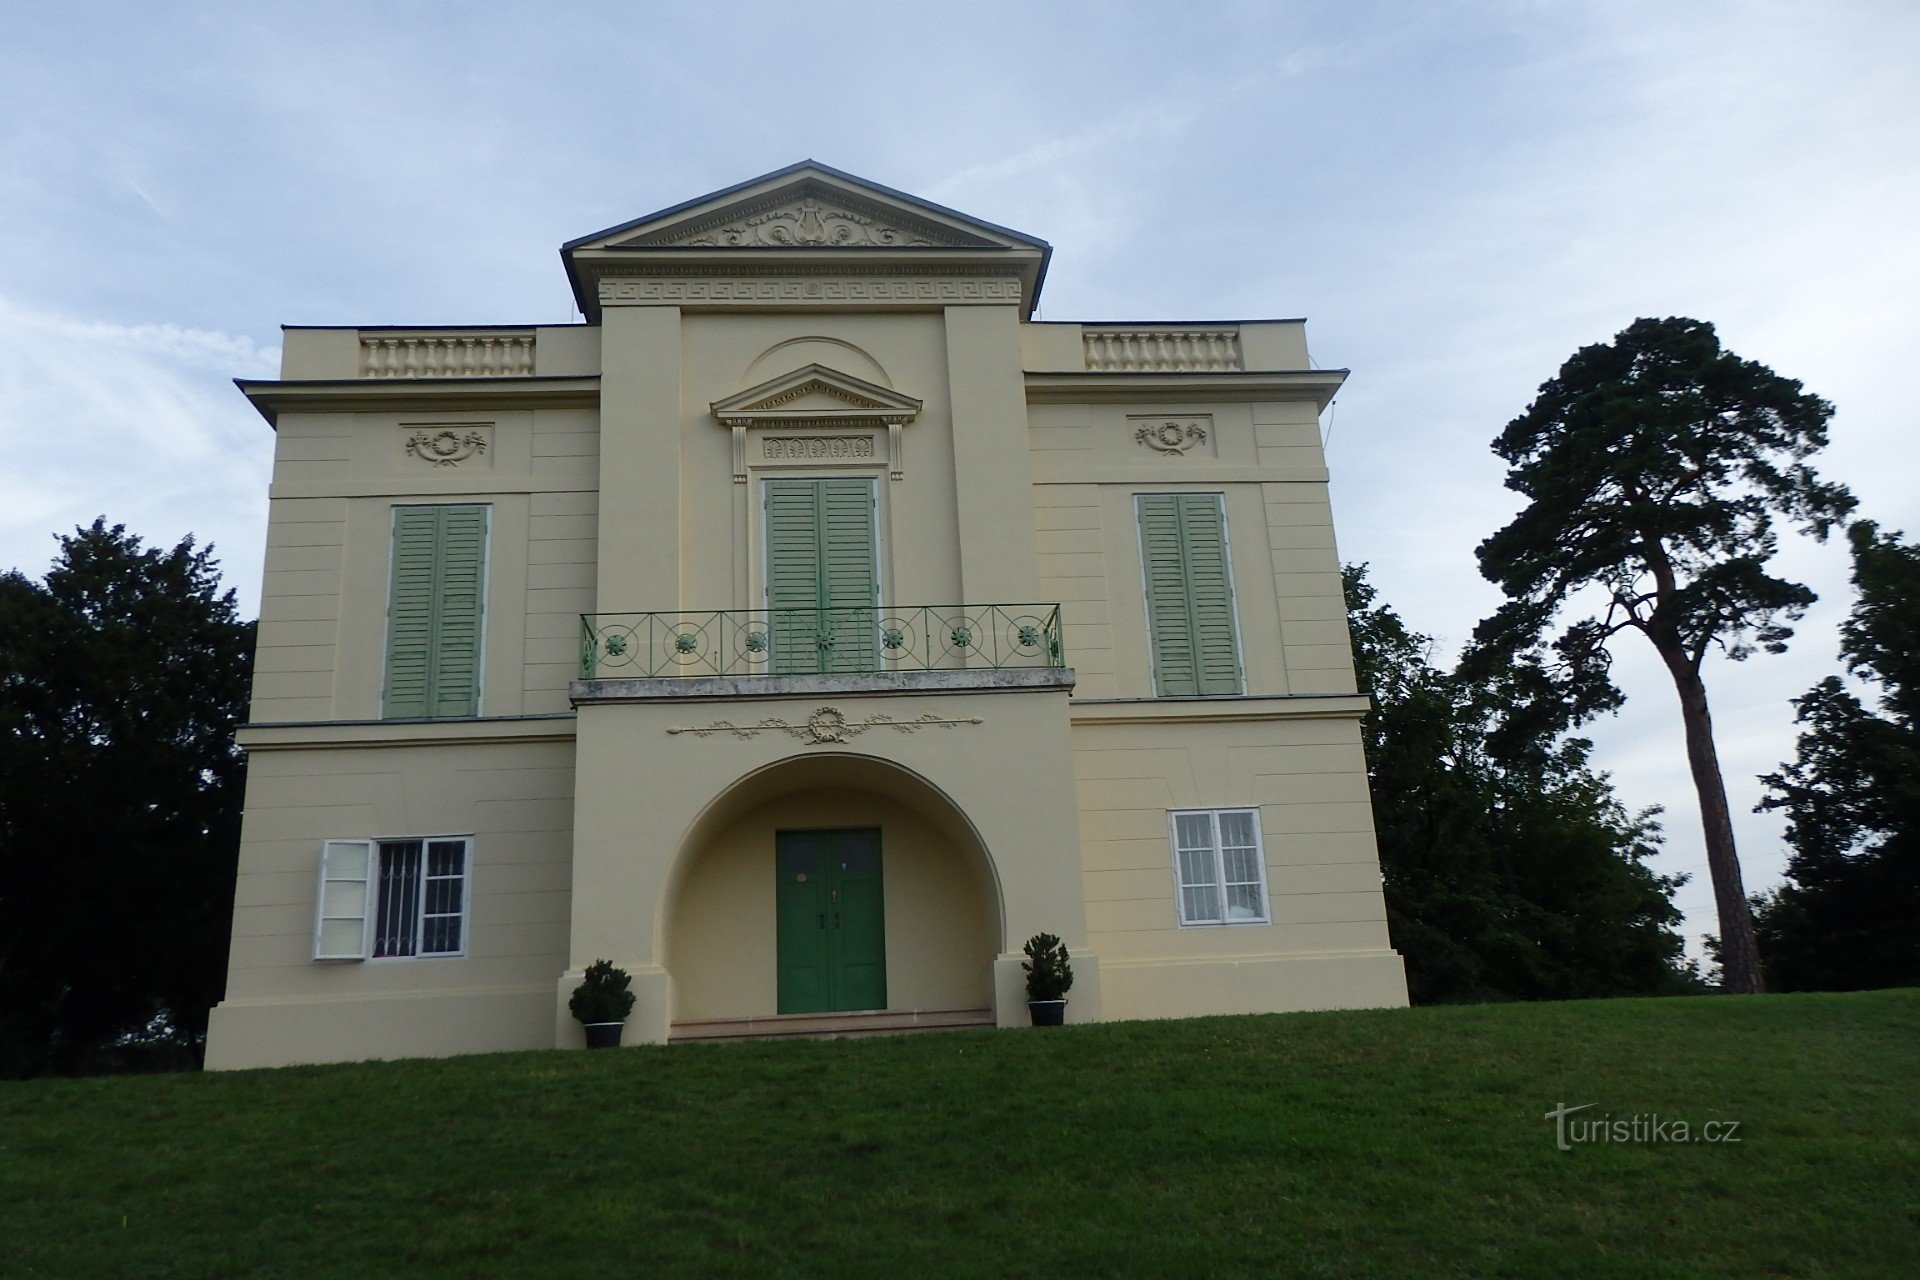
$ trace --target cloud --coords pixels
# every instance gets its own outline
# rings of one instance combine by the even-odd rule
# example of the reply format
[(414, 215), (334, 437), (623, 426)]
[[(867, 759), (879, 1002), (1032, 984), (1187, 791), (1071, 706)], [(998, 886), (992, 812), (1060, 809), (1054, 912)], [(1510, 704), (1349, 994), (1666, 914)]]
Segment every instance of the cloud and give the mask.
[(219, 545), (228, 580), (250, 610), (257, 595), (272, 433), (230, 385), (231, 376), (272, 376), (275, 356), (250, 337), (172, 324), (122, 325), (36, 311), (0, 297), (0, 443), (9, 464), (0, 471), (0, 564), (38, 576), (55, 550), (49, 536), (104, 515), (156, 543), (171, 544), (187, 534)]

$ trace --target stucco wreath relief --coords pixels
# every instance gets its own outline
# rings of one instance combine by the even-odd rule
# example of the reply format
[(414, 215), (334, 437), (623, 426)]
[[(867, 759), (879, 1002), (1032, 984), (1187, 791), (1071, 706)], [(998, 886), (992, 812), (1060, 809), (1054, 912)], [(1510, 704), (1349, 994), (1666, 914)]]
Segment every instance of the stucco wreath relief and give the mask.
[(980, 717), (944, 718), (929, 714), (903, 721), (884, 714), (875, 714), (858, 721), (851, 720), (838, 708), (827, 706), (817, 709), (798, 725), (778, 717), (767, 718), (753, 725), (741, 726), (728, 721), (719, 721), (706, 726), (684, 726), (667, 728), (669, 735), (689, 734), (701, 738), (724, 733), (742, 739), (754, 738), (765, 732), (781, 732), (811, 745), (842, 743), (871, 729), (889, 728), (902, 733), (911, 733), (927, 727), (951, 728), (960, 725), (976, 725), (984, 722)]
[(453, 466), (469, 458), (487, 451), (487, 439), (483, 433), (476, 430), (460, 433), (450, 428), (437, 431), (416, 431), (405, 443), (408, 452), (436, 466)]
[(1158, 422), (1142, 425), (1136, 430), (1135, 438), (1138, 443), (1161, 453), (1183, 454), (1194, 445), (1206, 441), (1206, 429), (1193, 419), (1166, 419)]

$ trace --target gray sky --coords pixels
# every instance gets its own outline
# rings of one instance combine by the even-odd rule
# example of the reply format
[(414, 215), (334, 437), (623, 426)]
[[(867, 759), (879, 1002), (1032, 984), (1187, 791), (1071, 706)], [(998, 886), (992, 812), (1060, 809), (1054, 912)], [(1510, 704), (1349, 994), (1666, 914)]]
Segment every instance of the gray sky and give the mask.
[[(908, 4), (889, 6), (337, 3), (7, 6), (0, 19), (0, 565), (42, 573), (59, 530), (104, 514), (161, 543), (191, 532), (214, 543), (249, 613), (257, 602), (271, 436), (228, 380), (274, 372), (280, 324), (565, 322), (572, 309), (555, 250), (564, 240), (809, 157), (1046, 238), (1057, 247), (1041, 314), (1048, 319), (1196, 319), (1307, 315), (1315, 362), (1355, 370), (1326, 423), (1342, 555), (1369, 562), (1387, 600), (1450, 653), (1498, 598), (1475, 571), (1472, 548), (1517, 509), (1487, 444), (1569, 354), (1644, 315), (1706, 318), (1736, 352), (1798, 379), (1839, 406), (1822, 471), (1853, 486), (1867, 515), (1920, 535), (1920, 451), (1912, 442), (1920, 344), (1920, 7), (1907, 3)], [(1823, 595), (1788, 655), (1708, 671), (1735, 813), (1759, 799), (1756, 776), (1791, 755), (1791, 698), (1835, 667), (1834, 630), (1849, 601), (1840, 547), (1790, 543), (1780, 561)], [(1649, 655), (1626, 644), (1616, 665), (1631, 702), (1593, 733), (1626, 803), (1668, 807), (1667, 869), (1696, 873), (1681, 897), (1694, 935), (1714, 924), (1672, 692)], [(1744, 815), (1739, 826), (1750, 888), (1774, 883), (1784, 860), (1777, 821)]]

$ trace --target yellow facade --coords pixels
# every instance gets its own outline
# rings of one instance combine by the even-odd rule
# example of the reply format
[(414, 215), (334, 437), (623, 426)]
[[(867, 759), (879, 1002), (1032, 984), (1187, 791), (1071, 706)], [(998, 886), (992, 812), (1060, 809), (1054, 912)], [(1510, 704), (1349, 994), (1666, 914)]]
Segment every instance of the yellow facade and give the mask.
[[(1345, 375), (1309, 368), (1300, 321), (1090, 326), (1030, 319), (1050, 251), (1044, 243), (810, 163), (569, 244), (565, 256), (587, 323), (498, 329), (288, 329), (280, 379), (241, 385), (278, 432), (254, 702), (242, 739), (251, 761), (228, 996), (213, 1014), (207, 1061), (218, 1068), (581, 1044), (565, 998), (596, 957), (629, 969), (638, 999), (625, 1042), (780, 1030), (775, 849), (783, 831), (878, 830), (884, 883), (885, 1004), (865, 1025), (1026, 1020), (1018, 953), (1032, 933), (1058, 933), (1075, 955), (1069, 1021), (1405, 1003), (1402, 969), (1387, 936), (1317, 416)], [(485, 571), (473, 715), (383, 718), (392, 667), (396, 506), (484, 507)], [(874, 606), (862, 635), (873, 656), (780, 673), (762, 650), (797, 613), (767, 612), (780, 539), (767, 503), (780, 483), (811, 478), (870, 496)], [(1224, 520), (1238, 673), (1232, 692), (1167, 695), (1143, 585), (1138, 495), (1195, 494)], [(406, 841), (435, 836), (461, 847), (458, 954), (314, 959), (323, 843), (355, 842), (393, 882), (367, 889), (368, 938), (436, 908), (397, 867)], [(1212, 831), (1210, 851), (1177, 858), (1175, 831)], [(1222, 901), (1243, 913), (1233, 923), (1182, 923)]]

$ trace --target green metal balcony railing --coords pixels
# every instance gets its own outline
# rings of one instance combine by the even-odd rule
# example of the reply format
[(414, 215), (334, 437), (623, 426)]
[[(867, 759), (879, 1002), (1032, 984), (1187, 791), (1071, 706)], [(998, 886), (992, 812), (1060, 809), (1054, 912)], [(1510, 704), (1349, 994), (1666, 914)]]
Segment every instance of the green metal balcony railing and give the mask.
[(738, 676), (1021, 668), (1060, 668), (1066, 665), (1058, 604), (711, 611), (698, 613), (602, 613), (581, 615), (581, 675), (584, 680), (673, 676)]

